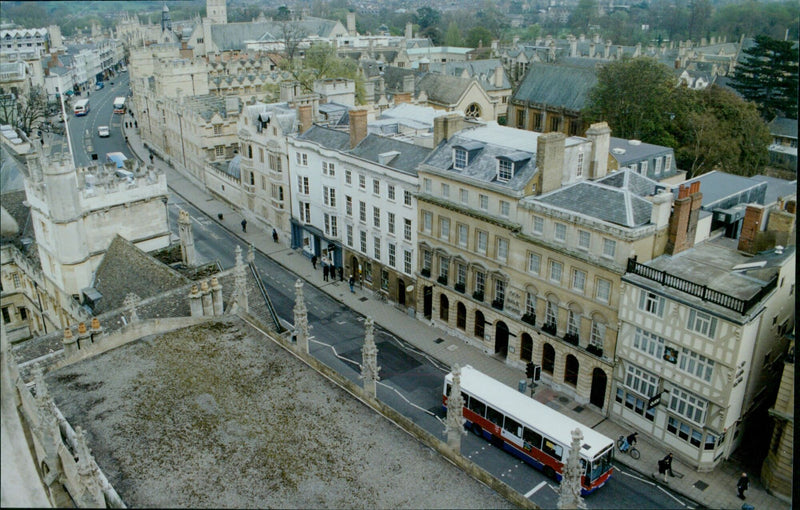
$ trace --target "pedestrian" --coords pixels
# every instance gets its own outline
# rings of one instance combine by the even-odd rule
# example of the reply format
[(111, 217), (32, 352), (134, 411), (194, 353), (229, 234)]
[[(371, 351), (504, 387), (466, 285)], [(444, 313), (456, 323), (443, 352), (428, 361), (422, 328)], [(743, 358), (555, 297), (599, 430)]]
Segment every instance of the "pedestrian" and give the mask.
[(138, 128), (138, 121), (134, 121), (134, 125), (137, 130)]
[(125, 143), (128, 144), (128, 136), (125, 136)]
[(245, 232), (246, 234), (246, 229), (247, 223), (246, 219), (242, 219), (241, 224), (243, 232)]
[(273, 228), (272, 233), (272, 237), (274, 242), (277, 243), (278, 241), (278, 234), (276, 230), (276, 229)]
[(329, 267), (323, 260), (323, 265), (322, 263), (323, 269), (323, 279), (324, 281), (328, 281), (329, 271)]
[(746, 472), (743, 472), (740, 478), (737, 483), (738, 495), (740, 499), (744, 500), (745, 498), (744, 492), (749, 489), (749, 479)]
[(668, 484), (667, 476), (667, 472), (669, 475), (674, 477), (671, 466), (673, 455), (670, 451), (663, 459), (659, 460), (658, 465), (658, 473), (664, 476), (664, 482)]
[(338, 267), (338, 272), (340, 280), (341, 281), (343, 281), (343, 267), (341, 266)]
[(317, 257), (316, 255), (312, 255), (312, 256), (311, 260), (314, 271), (316, 269)]
[(638, 432), (634, 432), (629, 435), (624, 439), (622, 447), (619, 449), (623, 452), (626, 452), (628, 449), (636, 444)]
[(353, 275), (351, 275), (349, 279), (349, 285), (351, 293), (354, 293), (354, 286), (355, 280)]
[(149, 156), (151, 163), (152, 165), (154, 161), (154, 154), (152, 153), (151, 152)]

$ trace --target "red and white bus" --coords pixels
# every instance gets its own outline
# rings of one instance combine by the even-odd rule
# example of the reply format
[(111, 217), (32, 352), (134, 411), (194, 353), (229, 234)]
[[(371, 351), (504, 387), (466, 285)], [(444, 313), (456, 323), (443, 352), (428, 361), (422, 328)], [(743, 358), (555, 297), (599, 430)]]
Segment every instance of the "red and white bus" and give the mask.
[(118, 114), (125, 114), (126, 110), (125, 103), (126, 100), (125, 97), (115, 97), (113, 104), (113, 113)]
[(90, 109), (89, 99), (83, 99), (78, 101), (74, 105), (74, 116), (82, 116), (87, 115)]
[[(611, 476), (613, 470), (612, 461), (615, 446), (612, 439), (562, 414), (467, 365), (461, 369), (461, 388), (464, 401), (463, 414), (466, 420), (465, 426), (486, 439), (492, 441), (543, 472), (550, 477), (560, 481), (563, 469), (570, 451), (571, 432), (578, 427), (584, 435), (580, 461), (584, 471), (581, 480), (582, 494), (586, 495), (604, 485)], [(451, 372), (445, 377), (443, 403), (446, 409), (453, 376)]]

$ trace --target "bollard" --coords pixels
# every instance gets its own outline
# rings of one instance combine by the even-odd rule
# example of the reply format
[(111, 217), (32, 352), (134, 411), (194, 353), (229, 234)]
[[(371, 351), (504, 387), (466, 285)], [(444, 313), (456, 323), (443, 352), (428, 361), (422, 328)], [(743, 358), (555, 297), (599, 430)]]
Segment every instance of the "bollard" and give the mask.
[(527, 386), (527, 382), (524, 378), (523, 380), (520, 380), (518, 384), (518, 390), (519, 392), (524, 394), (526, 391)]

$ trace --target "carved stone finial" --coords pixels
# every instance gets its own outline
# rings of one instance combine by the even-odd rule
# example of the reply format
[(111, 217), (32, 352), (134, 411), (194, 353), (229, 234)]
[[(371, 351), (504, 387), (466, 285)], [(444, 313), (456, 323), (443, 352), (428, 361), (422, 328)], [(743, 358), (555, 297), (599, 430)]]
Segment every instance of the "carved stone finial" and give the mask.
[(64, 331), (64, 340), (71, 340), (74, 338), (72, 333), (71, 328), (67, 327)]
[(295, 285), (295, 291), (296, 293), (294, 311), (293, 309), (295, 333), (297, 341), (297, 345), (300, 350), (305, 353), (309, 353), (308, 335), (308, 322), (306, 304), (305, 306), (303, 291), (303, 283), (301, 279), (297, 279)]
[(96, 332), (97, 331), (101, 329), (100, 323), (98, 318), (97, 317), (93, 317), (91, 323), (91, 329)]
[(364, 389), (373, 397), (377, 397), (377, 381), (380, 381), (379, 374), (380, 368), (377, 364), (377, 348), (374, 341), (374, 323), (372, 317), (367, 317), (365, 321), (365, 341), (362, 350), (362, 373), (360, 377), (364, 382)]
[(467, 433), (464, 428), (465, 420), (463, 416), (463, 410), (464, 402), (461, 393), (461, 384), (460, 380), (461, 374), (459, 364), (454, 364), (452, 374), (453, 374), (451, 387), (449, 395), (447, 399), (447, 413), (445, 426), (447, 437), (448, 446), (454, 450), (460, 453), (461, 445), (461, 436)]
[(560, 493), (557, 505), (559, 509), (587, 509), (586, 504), (581, 495), (581, 481), (582, 471), (580, 461), (580, 455), (583, 435), (580, 429), (576, 428), (571, 433), (572, 440), (559, 491)]
[(80, 322), (78, 328), (78, 333), (79, 335), (83, 335), (87, 333), (87, 330), (85, 322)]
[(254, 246), (251, 242), (249, 245), (247, 257), (248, 264), (254, 262), (255, 256), (254, 250)]

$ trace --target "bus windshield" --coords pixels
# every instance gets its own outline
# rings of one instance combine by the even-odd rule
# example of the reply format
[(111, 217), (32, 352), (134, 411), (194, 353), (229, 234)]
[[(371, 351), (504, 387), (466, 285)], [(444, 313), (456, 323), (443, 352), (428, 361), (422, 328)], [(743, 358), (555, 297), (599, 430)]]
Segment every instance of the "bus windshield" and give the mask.
[(125, 113), (125, 98), (123, 97), (115, 97), (113, 105), (113, 109), (114, 113)]
[(589, 476), (591, 482), (597, 479), (611, 468), (612, 462), (613, 448), (609, 448), (609, 449), (597, 456), (591, 463), (591, 472)]

